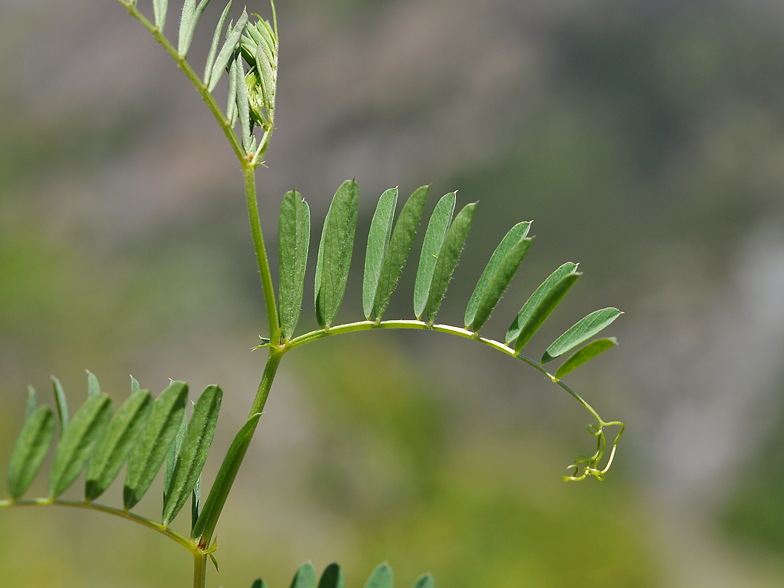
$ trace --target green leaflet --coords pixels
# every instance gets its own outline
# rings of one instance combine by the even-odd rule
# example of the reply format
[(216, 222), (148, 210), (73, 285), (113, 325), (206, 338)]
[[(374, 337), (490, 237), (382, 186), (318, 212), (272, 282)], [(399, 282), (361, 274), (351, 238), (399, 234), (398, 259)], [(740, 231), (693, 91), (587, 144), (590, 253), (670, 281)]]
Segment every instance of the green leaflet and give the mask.
[(328, 329), (336, 316), (343, 299), (352, 255), (357, 216), (359, 196), (358, 186), (354, 180), (348, 180), (339, 187), (332, 201), (325, 220), (317, 260), (315, 286), (315, 303), (317, 319), (321, 327)]
[(371, 224), (369, 232), (365, 260), (363, 284), (363, 308), (366, 319), (370, 320), (372, 314), (384, 262), (390, 240), (394, 215), (397, 203), (398, 189), (393, 188), (385, 191), (379, 199)]
[(168, 0), (153, 0), (153, 4), (154, 20), (156, 28), (161, 32), (163, 31), (167, 12), (168, 4)]
[(194, 0), (185, 0), (183, 6), (180, 24), (178, 40), (178, 52), (181, 57), (185, 57), (190, 47), (195, 29), (200, 19), (210, 0), (201, 0), (197, 7)]
[(237, 80), (239, 76), (237, 71), (239, 67), (238, 62), (237, 55), (235, 54), (230, 61), (228, 76), (228, 94), (226, 112), (226, 118), (229, 122), (229, 126), (233, 129), (235, 125), (239, 115), (237, 106), (238, 102), (237, 95)]
[(223, 393), (220, 387), (213, 385), (207, 387), (196, 402), (190, 421), (187, 426), (183, 442), (170, 480), (168, 485), (163, 507), (163, 522), (164, 526), (168, 525), (177, 515), (193, 492), (205, 463), (213, 440)]
[(91, 399), (100, 394), (100, 386), (96, 376), (87, 369), (88, 379), (88, 399)]
[(431, 285), (429, 290), (426, 308), (426, 321), (431, 324), (434, 322), (442, 301), (459, 259), (469, 230), (477, 203), (469, 203), (458, 214), (448, 230), (436, 262)]
[(344, 581), (342, 571), (337, 563), (332, 563), (326, 568), (321, 577), (318, 584), (318, 588), (344, 588)]
[(242, 461), (252, 439), (253, 434), (261, 414), (258, 413), (249, 418), (234, 438), (224, 459), (196, 524), (192, 529), (191, 540), (199, 539), (199, 544), (205, 547), (209, 544), (210, 540)]
[[(235, 26), (231, 27), (223, 46), (215, 59), (210, 76), (209, 83), (207, 84), (209, 93), (214, 90), (228, 64), (230, 59), (240, 40), (243, 31), (248, 20), (247, 12), (244, 8), (243, 11)], [(238, 86), (238, 94), (240, 89)]]
[(234, 61), (232, 69), (235, 73), (236, 101), (240, 124), (240, 133), (243, 147), (246, 152), (252, 151), (252, 139), (253, 139), (247, 90), (247, 86), (245, 82), (245, 74), (243, 60), (238, 57)]
[(595, 335), (611, 324), (622, 313), (616, 308), (611, 307), (595, 311), (582, 319), (570, 328), (548, 347), (544, 354), (540, 363), (544, 364), (575, 348)]
[(203, 81), (205, 85), (209, 85), (215, 59), (217, 52), (217, 47), (220, 39), (224, 24), (228, 15), (232, 2), (229, 0), (220, 17), (215, 29), (209, 52), (206, 61)]
[(86, 501), (92, 501), (99, 497), (109, 486), (115, 478), (128, 457), (149, 413), (152, 402), (149, 390), (140, 390), (129, 397), (123, 404), (111, 420), (98, 441), (87, 468), (85, 495)]
[(297, 191), (293, 190), (284, 195), (280, 213), (278, 237), (279, 259), (280, 270), (279, 275), (280, 322), (282, 329), (281, 336), (284, 341), (288, 341), (295, 331), (301, 310), (305, 275), (310, 238), (310, 211), (308, 205)]
[(132, 376), (131, 377), (131, 394), (135, 394), (141, 391), (140, 386), (138, 381)]
[[(494, 251), (476, 286), (467, 306), (464, 319), (464, 324), (467, 329), (474, 324), (477, 311), (483, 299), (492, 285), (495, 285), (495, 278), (499, 268), (513, 246), (526, 237), (532, 222), (520, 222), (511, 228)], [(478, 331), (481, 325), (473, 329)], [(502, 290), (501, 295), (505, 290), (508, 284)]]
[(567, 262), (554, 271), (537, 289), (528, 299), (508, 329), (505, 340), (506, 344), (509, 345), (520, 336), (524, 325), (530, 320), (531, 315), (536, 307), (551, 288), (564, 277), (575, 272), (577, 265), (571, 262)]
[(414, 313), (418, 320), (422, 317), (427, 303), (437, 260), (446, 236), (453, 214), (457, 195), (453, 192), (442, 197), (437, 204), (430, 218), (424, 239), (414, 287)]
[(60, 426), (60, 436), (62, 436), (67, 427), (69, 419), (69, 414), (66, 397), (60, 381), (56, 377), (52, 376), (51, 377), (53, 384), (53, 390), (57, 411), (58, 418)]
[(394, 582), (394, 578), (392, 570), (388, 564), (384, 563), (377, 566), (365, 584), (364, 588), (393, 588)]
[(593, 341), (570, 356), (558, 369), (555, 374), (555, 378), (558, 380), (590, 360), (612, 347), (616, 346), (617, 342), (615, 338), (604, 338)]
[(504, 258), (480, 303), (473, 321), (473, 330), (477, 333), (488, 319), (509, 285), (532, 243), (532, 239), (526, 237), (514, 245)]
[(392, 294), (396, 286), (406, 260), (409, 254), (421, 217), (429, 190), (429, 186), (423, 186), (416, 190), (409, 198), (401, 211), (389, 241), (380, 275), (373, 308), (374, 317), (379, 320), (386, 309)]
[(164, 461), (181, 424), (188, 393), (187, 383), (180, 381), (173, 381), (153, 403), (149, 416), (130, 455), (123, 492), (124, 505), (127, 510), (131, 509), (145, 494)]
[(181, 421), (174, 440), (166, 456), (164, 468), (163, 498), (165, 504), (167, 497), (167, 493), (169, 486), (185, 435), (188, 422), (187, 414), (183, 410)]
[(423, 575), (416, 580), (412, 588), (435, 588), (435, 583), (434, 579), (432, 575), (428, 573)]
[(559, 303), (581, 274), (577, 273), (570, 273), (552, 286), (540, 300), (537, 305), (533, 308), (529, 318), (522, 327), (520, 335), (515, 343), (515, 350), (518, 354)]
[(316, 573), (313, 565), (309, 562), (301, 565), (291, 583), (290, 588), (316, 588)]
[(200, 475), (192, 492), (191, 501), (191, 530), (195, 527), (197, 521), (200, 513), (201, 495), (201, 483), (202, 479)]
[(96, 442), (99, 438), (104, 428), (111, 418), (113, 410), (113, 404), (111, 398), (105, 394), (99, 394), (86, 402), (75, 414), (63, 433), (56, 449), (49, 480), (49, 493), (51, 498), (56, 498), (61, 494), (73, 483), (84, 467), (91, 454)]
[(26, 413), (26, 418), (29, 418), (36, 409), (37, 401), (37, 395), (36, 391), (33, 387), (28, 385), (28, 399)]
[(41, 406), (28, 415), (14, 446), (11, 456), (8, 471), (8, 477), (9, 493), (13, 499), (18, 499), (26, 492), (34, 480), (47, 454), (55, 435), (56, 421), (54, 413), (51, 409), (45, 406)]
[(260, 578), (257, 578), (253, 583), (251, 588), (268, 588), (267, 584)]

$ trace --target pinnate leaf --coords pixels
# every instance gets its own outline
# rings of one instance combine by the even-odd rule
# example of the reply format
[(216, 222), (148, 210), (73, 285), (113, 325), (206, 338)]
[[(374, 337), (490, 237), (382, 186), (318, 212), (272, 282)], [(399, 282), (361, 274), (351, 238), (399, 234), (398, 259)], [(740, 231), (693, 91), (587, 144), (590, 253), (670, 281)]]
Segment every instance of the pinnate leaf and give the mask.
[(224, 459), (197, 521), (192, 530), (191, 537), (192, 541), (198, 539), (201, 545), (206, 546), (211, 539), (216, 525), (249, 445), (261, 414), (257, 413), (249, 418), (234, 438)]
[(392, 569), (388, 564), (384, 563), (377, 566), (365, 584), (364, 588), (393, 588), (394, 582), (394, 577)]
[(130, 455), (127, 469), (123, 495), (125, 508), (130, 509), (139, 501), (146, 492), (163, 463), (181, 425), (189, 388), (186, 383), (181, 381), (173, 381), (153, 403), (149, 416)]
[(301, 565), (291, 583), (290, 588), (316, 588), (316, 573), (313, 565), (309, 562)]
[(87, 462), (97, 441), (111, 418), (113, 410), (113, 404), (111, 398), (105, 394), (99, 394), (86, 402), (75, 414), (63, 433), (56, 449), (51, 471), (49, 485), (49, 493), (51, 498), (56, 498), (66, 490), (75, 480)]
[(560, 379), (585, 363), (607, 350), (617, 345), (616, 338), (604, 338), (593, 341), (570, 356), (558, 369), (555, 374), (555, 379)]
[(570, 351), (601, 331), (612, 323), (622, 313), (616, 308), (611, 307), (595, 311), (582, 319), (570, 328), (548, 347), (543, 356), (541, 361), (542, 365)]
[(17, 439), (12, 452), (8, 470), (8, 482), (10, 495), (14, 499), (20, 498), (28, 489), (37, 475), (55, 436), (56, 422), (54, 412), (46, 406), (42, 406), (33, 410), (28, 416)]
[(537, 289), (528, 299), (508, 329), (505, 340), (507, 345), (518, 339), (525, 325), (529, 322), (534, 311), (541, 301), (557, 282), (567, 276), (576, 272), (577, 264), (571, 262), (567, 262), (554, 271)]
[(437, 204), (430, 218), (423, 242), (414, 288), (414, 313), (417, 319), (421, 319), (426, 307), (437, 261), (449, 227), (455, 207), (456, 196), (453, 191), (442, 197)]
[(213, 440), (223, 393), (220, 387), (213, 385), (207, 387), (196, 402), (190, 421), (185, 432), (184, 439), (167, 490), (163, 510), (163, 524), (168, 525), (177, 515), (191, 495), (195, 487), (205, 463)]
[(451, 225), (446, 235), (434, 269), (432, 282), (429, 290), (426, 308), (426, 318), (428, 323), (434, 322), (444, 296), (457, 264), (467, 237), (476, 207), (476, 203), (470, 203), (460, 211)]
[(317, 320), (322, 328), (330, 328), (343, 300), (352, 255), (358, 208), (359, 194), (358, 186), (354, 180), (348, 180), (339, 187), (332, 201), (326, 217), (322, 233), (316, 269), (315, 301)]
[(384, 191), (379, 200), (371, 224), (369, 232), (366, 252), (363, 283), (363, 308), (365, 317), (369, 320), (372, 314), (382, 270), (390, 239), (398, 193), (397, 187)]
[(140, 390), (129, 397), (123, 404), (111, 420), (98, 441), (87, 468), (87, 476), (85, 490), (85, 498), (89, 501), (95, 500), (106, 490), (115, 478), (128, 457), (149, 413), (152, 402), (149, 390)]
[(405, 263), (410, 251), (421, 217), (429, 190), (429, 186), (422, 186), (411, 195), (402, 209), (388, 244), (378, 284), (373, 308), (373, 312), (377, 320), (380, 319), (386, 309), (392, 294), (395, 289)]
[(344, 580), (342, 571), (337, 563), (333, 563), (328, 565), (321, 577), (318, 584), (318, 588), (344, 588)]
[(280, 275), (280, 320), (282, 329), (281, 337), (287, 341), (293, 334), (297, 325), (302, 305), (304, 282), (310, 238), (310, 211), (308, 205), (297, 191), (293, 190), (285, 194), (281, 206), (278, 236)]

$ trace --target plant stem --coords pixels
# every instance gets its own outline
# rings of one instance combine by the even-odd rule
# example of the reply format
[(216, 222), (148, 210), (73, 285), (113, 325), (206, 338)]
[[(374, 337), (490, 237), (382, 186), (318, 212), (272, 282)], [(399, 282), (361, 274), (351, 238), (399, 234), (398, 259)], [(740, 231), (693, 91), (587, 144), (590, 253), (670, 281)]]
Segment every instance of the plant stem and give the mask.
[(258, 389), (249, 414), (249, 418), (255, 414), (262, 413), (278, 368), (284, 353), (276, 348), (271, 348), (262, 378), (259, 384)]
[(255, 182), (255, 168), (243, 162), (243, 171), (245, 183), (246, 199), (252, 236), (265, 300), (270, 337), (273, 338), (279, 326), (279, 322), (274, 289), (259, 216)]
[(206, 583), (206, 575), (207, 553), (199, 552), (194, 554), (194, 565), (193, 584), (193, 588), (204, 588)]
[(90, 510), (110, 514), (137, 523), (161, 533), (187, 549), (196, 555), (204, 552), (195, 543), (155, 522), (127, 511), (93, 503), (44, 498), (37, 499), (27, 499), (11, 501), (0, 501), (0, 508), (16, 506), (62, 506)]

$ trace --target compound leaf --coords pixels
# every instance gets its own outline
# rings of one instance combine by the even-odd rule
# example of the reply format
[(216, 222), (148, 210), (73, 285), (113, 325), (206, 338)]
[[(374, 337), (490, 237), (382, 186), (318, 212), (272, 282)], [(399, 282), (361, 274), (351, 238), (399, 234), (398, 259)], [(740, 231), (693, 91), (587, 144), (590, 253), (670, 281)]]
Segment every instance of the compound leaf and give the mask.
[(324, 223), (318, 256), (316, 271), (315, 305), (318, 322), (322, 328), (329, 328), (338, 312), (344, 295), (353, 248), (358, 208), (359, 194), (358, 186), (354, 180), (348, 180), (339, 187), (332, 201)]
[(213, 440), (223, 393), (220, 387), (213, 385), (207, 387), (196, 402), (190, 421), (185, 432), (184, 438), (165, 497), (163, 509), (163, 525), (167, 525), (174, 519), (190, 497), (195, 487), (205, 463)]
[(568, 275), (574, 273), (577, 268), (577, 264), (571, 262), (567, 262), (554, 271), (537, 289), (528, 299), (508, 329), (505, 340), (508, 346), (519, 337), (525, 324), (529, 321), (534, 310), (544, 297), (556, 283)]
[(124, 505), (126, 509), (132, 508), (145, 494), (164, 461), (181, 425), (188, 392), (187, 383), (180, 381), (173, 381), (153, 403), (149, 416), (130, 455), (123, 492)]
[(222, 13), (216, 26), (205, 66), (204, 78), (203, 80), (205, 85), (210, 84), (213, 67), (217, 51), (217, 47), (220, 40), (222, 31), (232, 3), (230, 0), (227, 4)]
[(152, 398), (148, 390), (140, 390), (129, 397), (123, 404), (111, 420), (98, 441), (87, 468), (87, 476), (85, 490), (85, 497), (87, 501), (92, 501), (99, 497), (109, 486), (115, 478), (128, 457), (149, 413), (152, 402)]
[(371, 224), (369, 232), (365, 260), (363, 284), (363, 308), (365, 317), (369, 320), (372, 315), (382, 270), (390, 239), (398, 194), (398, 188), (392, 188), (384, 192), (379, 199)]
[(60, 425), (60, 435), (62, 436), (67, 427), (69, 420), (69, 412), (66, 397), (60, 381), (55, 376), (51, 376), (53, 384), (53, 390), (59, 423)]
[(477, 203), (470, 203), (460, 211), (451, 225), (446, 235), (434, 269), (432, 283), (429, 290), (426, 308), (427, 323), (433, 323), (437, 314), (446, 291), (460, 257), (472, 220)]
[(548, 347), (544, 354), (540, 363), (544, 364), (570, 351), (601, 331), (612, 323), (622, 313), (616, 308), (611, 307), (595, 311), (579, 321), (565, 332), (554, 342)]
[(344, 588), (344, 580), (342, 571), (337, 563), (333, 563), (328, 565), (321, 577), (318, 584), (318, 588)]
[(560, 302), (568, 291), (574, 284), (581, 274), (577, 273), (570, 273), (552, 286), (538, 302), (532, 310), (528, 319), (522, 327), (520, 335), (515, 343), (515, 351), (519, 353)]
[(293, 334), (297, 324), (301, 310), (305, 275), (310, 238), (310, 211), (308, 205), (295, 189), (284, 195), (280, 213), (278, 239), (280, 272), (279, 273), (280, 320), (282, 329), (281, 337), (287, 341)]
[(386, 563), (377, 566), (365, 584), (364, 588), (393, 588), (394, 582), (393, 572), (390, 566)]
[(558, 369), (555, 374), (555, 379), (560, 379), (569, 373), (608, 349), (617, 345), (616, 338), (604, 338), (593, 341), (570, 356)]
[[(477, 284), (467, 306), (464, 319), (464, 325), (468, 328), (474, 324), (476, 314), (484, 297), (493, 284), (499, 268), (512, 247), (527, 236), (531, 222), (520, 222), (510, 229), (499, 244), (492, 255)], [(502, 295), (507, 286), (503, 286)], [(478, 330), (479, 326), (473, 329)]]
[(291, 583), (290, 588), (316, 588), (316, 573), (313, 565), (309, 562), (301, 565)]
[(392, 294), (396, 286), (406, 260), (409, 254), (421, 217), (429, 190), (429, 186), (423, 186), (416, 190), (409, 198), (401, 211), (389, 241), (380, 276), (373, 308), (376, 319), (380, 319), (386, 309)]
[(86, 402), (75, 414), (63, 433), (56, 449), (51, 471), (49, 485), (49, 493), (51, 498), (56, 498), (61, 494), (72, 484), (83, 468), (89, 458), (96, 443), (110, 419), (113, 411), (113, 404), (111, 398), (105, 394), (99, 394)]
[(456, 194), (452, 192), (445, 195), (438, 202), (430, 218), (423, 242), (414, 288), (414, 313), (418, 320), (422, 317), (426, 307), (432, 282), (437, 260), (449, 228), (456, 201)]
[(54, 412), (46, 406), (42, 406), (35, 409), (28, 416), (17, 439), (12, 452), (8, 470), (8, 482), (10, 495), (14, 499), (20, 498), (28, 489), (37, 475), (55, 436), (56, 422)]
[[(208, 86), (208, 91), (212, 92), (216, 86), (228, 64), (231, 57), (239, 43), (243, 31), (248, 21), (248, 15), (244, 8), (242, 13), (236, 24), (231, 28), (223, 45), (214, 62), (210, 75)], [(238, 87), (238, 95), (242, 89)]]
[(252, 439), (257, 424), (261, 414), (257, 413), (249, 418), (234, 438), (224, 459), (197, 521), (192, 530), (191, 540), (199, 539), (204, 547), (210, 540), (242, 461)]
[(435, 583), (434, 579), (432, 575), (428, 573), (423, 575), (414, 582), (412, 588), (435, 588)]

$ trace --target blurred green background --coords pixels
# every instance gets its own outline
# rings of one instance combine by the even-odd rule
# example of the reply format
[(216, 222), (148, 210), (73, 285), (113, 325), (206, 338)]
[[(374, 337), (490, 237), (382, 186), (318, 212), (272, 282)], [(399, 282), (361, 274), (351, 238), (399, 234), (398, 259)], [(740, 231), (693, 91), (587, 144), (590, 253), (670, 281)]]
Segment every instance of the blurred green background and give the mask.
[[(272, 588), (286, 586), (299, 563), (311, 559), (318, 570), (338, 559), (351, 586), (359, 586), (375, 564), (389, 560), (402, 587), (429, 569), (442, 587), (762, 588), (784, 584), (784, 464), (780, 449), (784, 430), (784, 4), (760, 0), (530, 0), (279, 0), (281, 51), (276, 133), (259, 179), (262, 221), (269, 247), (274, 249), (279, 201), (294, 185), (312, 205), (315, 238), (334, 190), (346, 178), (356, 177), (362, 193), (354, 269), (339, 320), (360, 320), (362, 247), (376, 199), (386, 187), (398, 185), (404, 198), (422, 184), (432, 184), (428, 213), (439, 195), (458, 188), (458, 204), (480, 201), (465, 253), (438, 318), (458, 325), (475, 282), (499, 238), (517, 221), (534, 219), (535, 244), (485, 330), (499, 339), (524, 300), (549, 272), (567, 259), (580, 263), (585, 275), (530, 345), (540, 351), (569, 325), (596, 308), (615, 305), (627, 313), (608, 330), (622, 345), (568, 378), (606, 419), (621, 419), (629, 425), (608, 481), (566, 485), (558, 480), (576, 454), (591, 450), (587, 412), (528, 368), (470, 342), (422, 332), (357, 334), (314, 344), (286, 357), (258, 432), (218, 531), (221, 572), (209, 574), (209, 587), (247, 587), (260, 573)], [(129, 393), (129, 373), (157, 393), (173, 378), (188, 380), (195, 391), (219, 382), (227, 394), (205, 479), (210, 480), (250, 404), (265, 357), (250, 350), (266, 327), (238, 169), (218, 127), (170, 58), (117, 3), (94, 0), (3, 0), (0, 11), (0, 467), (5, 468), (24, 413), (26, 384), (48, 397), (50, 373), (59, 376), (74, 407), (85, 397), (87, 368), (117, 400)], [(0, 585), (4, 587), (166, 587), (190, 585), (191, 558), (172, 543), (132, 524), (96, 514), (49, 509), (0, 511)], [(189, 58), (199, 72), (220, 7), (216, 2), (204, 17)], [(410, 318), (414, 263), (408, 266), (386, 316)], [(154, 518), (160, 512), (159, 491), (152, 490), (138, 508)], [(299, 330), (315, 324), (309, 286)], [(175, 37), (179, 3), (173, 3), (166, 30)], [(247, 9), (269, 15), (265, 1), (253, 0)], [(28, 495), (46, 492), (43, 474)], [(116, 486), (105, 502), (121, 504)]]

